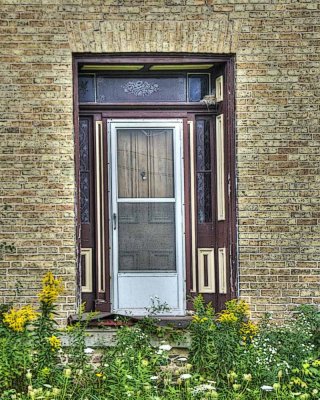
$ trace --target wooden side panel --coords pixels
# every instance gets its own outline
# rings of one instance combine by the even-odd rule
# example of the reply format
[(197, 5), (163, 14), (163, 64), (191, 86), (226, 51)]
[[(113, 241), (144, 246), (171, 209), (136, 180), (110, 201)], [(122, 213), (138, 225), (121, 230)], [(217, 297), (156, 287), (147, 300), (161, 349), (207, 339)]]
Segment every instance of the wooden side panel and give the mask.
[[(93, 164), (94, 156), (93, 120), (92, 116), (81, 116), (79, 119), (79, 156), (80, 160), (79, 164), (80, 186), (80, 210), (81, 232), (80, 274), (81, 286), (85, 286), (82, 292), (81, 301), (85, 303), (86, 311), (94, 310), (95, 292), (95, 285), (96, 275), (94, 266), (95, 250), (95, 215), (94, 168)], [(87, 270), (91, 267), (91, 271)], [(85, 280), (85, 285), (83, 284)]]

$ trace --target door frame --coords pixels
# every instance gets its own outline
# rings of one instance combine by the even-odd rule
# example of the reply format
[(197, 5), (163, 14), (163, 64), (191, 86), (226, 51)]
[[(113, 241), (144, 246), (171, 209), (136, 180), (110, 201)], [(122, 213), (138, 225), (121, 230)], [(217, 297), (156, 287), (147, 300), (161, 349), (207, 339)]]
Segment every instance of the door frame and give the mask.
[[(185, 227), (184, 196), (183, 131), (184, 126), (183, 119), (163, 118), (143, 118), (122, 119), (113, 118), (108, 120), (106, 132), (109, 152), (108, 157), (109, 161), (108, 165), (109, 199), (109, 217), (110, 257), (111, 295), (111, 311), (117, 313), (133, 313), (136, 315), (146, 315), (147, 311), (145, 307), (132, 309), (128, 311), (128, 307), (122, 308), (120, 306), (119, 279), (126, 277), (168, 277), (176, 278), (177, 302), (177, 308), (173, 308), (164, 314), (171, 315), (185, 315), (186, 305), (186, 290), (185, 279), (186, 275), (185, 256)], [(173, 140), (174, 168), (174, 198), (167, 199), (155, 198), (154, 200), (141, 198), (137, 201), (126, 198), (126, 202), (136, 203), (153, 202), (157, 203), (166, 202), (171, 202), (175, 204), (176, 272), (141, 272), (138, 274), (134, 272), (119, 272), (118, 267), (118, 249), (118, 190), (117, 167), (117, 128), (134, 128), (136, 127), (151, 128), (170, 128), (174, 129)], [(116, 213), (117, 219), (114, 222), (114, 213)]]
[[(225, 116), (226, 142), (225, 146), (228, 163), (228, 175), (227, 179), (229, 200), (227, 205), (229, 216), (228, 225), (225, 230), (228, 240), (227, 246), (228, 250), (227, 258), (229, 263), (230, 273), (229, 282), (230, 290), (227, 294), (216, 299), (210, 298), (213, 302), (216, 310), (220, 310), (226, 301), (239, 295), (238, 280), (237, 215), (236, 186), (236, 152), (235, 129), (235, 54), (181, 53), (169, 53), (109, 53), (101, 54), (77, 53), (73, 54), (73, 90), (75, 143), (74, 147), (76, 191), (75, 196), (75, 224), (76, 250), (77, 306), (80, 307), (82, 301), (81, 284), (81, 242), (82, 238), (80, 212), (80, 181), (79, 130), (79, 115), (88, 116), (95, 121), (103, 121), (103, 127), (109, 118), (128, 118), (171, 117), (183, 118), (185, 131), (187, 132), (187, 121), (195, 121), (195, 115), (214, 115), (218, 112), (223, 112)], [(190, 64), (199, 62), (216, 64), (225, 67), (224, 71), (225, 83), (225, 100), (223, 109), (209, 110), (206, 106), (194, 103), (177, 105), (169, 103), (159, 104), (107, 104), (79, 103), (78, 92), (78, 75), (84, 63), (105, 64), (147, 63), (158, 64)], [(186, 265), (187, 271), (186, 282), (187, 310), (192, 309), (192, 286), (190, 252), (189, 240), (191, 235), (190, 230), (190, 183), (186, 174), (184, 181), (185, 185), (186, 243)], [(93, 301), (93, 307), (88, 309), (103, 312), (110, 312), (110, 279), (108, 262), (110, 258), (106, 256), (106, 263), (107, 267), (105, 279), (106, 291), (102, 293), (95, 293), (97, 299)], [(184, 164), (186, 171), (189, 165), (188, 132), (184, 139), (184, 150), (186, 157)], [(104, 155), (107, 160), (107, 143), (104, 143)], [(108, 207), (108, 202), (105, 203), (105, 211)], [(106, 183), (107, 177), (104, 177)]]

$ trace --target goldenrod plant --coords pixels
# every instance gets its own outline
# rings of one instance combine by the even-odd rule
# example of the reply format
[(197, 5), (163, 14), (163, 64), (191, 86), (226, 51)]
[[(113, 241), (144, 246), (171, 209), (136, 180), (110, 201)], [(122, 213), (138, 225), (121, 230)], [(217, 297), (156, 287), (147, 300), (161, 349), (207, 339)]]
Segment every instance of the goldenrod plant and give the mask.
[[(315, 400), (320, 398), (319, 323), (319, 312), (311, 306), (304, 306), (297, 309), (288, 324), (276, 326), (268, 316), (260, 322), (252, 321), (248, 304), (242, 300), (232, 300), (226, 303), (226, 309), (216, 314), (210, 303), (206, 305), (200, 295), (194, 299), (194, 315), (186, 333), (191, 335), (191, 347), (188, 355), (178, 355), (174, 353), (173, 344), (168, 341), (172, 336), (164, 336), (162, 342), (156, 346), (152, 344), (153, 331), (146, 322), (132, 326), (120, 326), (117, 332), (117, 340), (114, 346), (101, 349), (86, 347), (86, 333), (88, 322), (80, 312), (79, 322), (65, 329), (60, 329), (55, 320), (57, 314), (56, 303), (63, 290), (63, 282), (49, 271), (43, 278), (38, 307), (27, 305), (20, 307), (1, 307), (0, 320), (0, 400), (38, 400), (42, 399), (61, 400), (204, 400), (210, 399), (233, 400), (266, 400), (270, 399), (285, 400)], [(69, 347), (63, 347), (62, 336), (68, 336)]]

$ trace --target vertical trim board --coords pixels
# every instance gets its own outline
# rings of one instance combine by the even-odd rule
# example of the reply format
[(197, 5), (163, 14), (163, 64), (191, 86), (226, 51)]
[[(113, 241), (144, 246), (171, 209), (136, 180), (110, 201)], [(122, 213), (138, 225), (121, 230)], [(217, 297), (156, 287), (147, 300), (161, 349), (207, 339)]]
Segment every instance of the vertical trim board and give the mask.
[(217, 77), (215, 81), (216, 97), (216, 101), (219, 102), (223, 101), (224, 97), (223, 96), (223, 75), (222, 75), (218, 77)]
[(218, 221), (225, 221), (225, 181), (224, 150), (224, 121), (223, 114), (221, 114), (216, 117), (216, 144), (217, 176), (217, 217)]
[(95, 162), (96, 170), (96, 217), (97, 239), (97, 258), (98, 292), (103, 294), (105, 291), (105, 260), (104, 217), (104, 204), (103, 197), (104, 193), (103, 174), (103, 138), (102, 121), (96, 121), (95, 132), (95, 154), (96, 158)]
[(192, 279), (192, 285), (191, 292), (197, 292), (196, 277), (196, 222), (195, 217), (196, 219), (195, 208), (195, 168), (194, 161), (195, 157), (194, 150), (194, 121), (188, 121), (189, 129), (189, 134), (190, 156), (190, 179), (191, 197), (190, 195), (191, 200), (190, 204), (191, 208), (191, 257)]
[(226, 248), (219, 248), (218, 251), (218, 255), (219, 275), (219, 293), (222, 294), (226, 294), (227, 292), (227, 280), (226, 261)]

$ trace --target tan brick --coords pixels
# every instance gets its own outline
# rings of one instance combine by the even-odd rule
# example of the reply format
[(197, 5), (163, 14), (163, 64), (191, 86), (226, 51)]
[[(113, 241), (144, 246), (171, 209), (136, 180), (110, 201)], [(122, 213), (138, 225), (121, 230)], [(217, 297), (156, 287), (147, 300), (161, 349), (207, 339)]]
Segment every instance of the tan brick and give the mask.
[[(62, 1), (34, 4), (7, 1), (1, 6), (0, 93), (1, 175), (0, 204), (12, 205), (13, 209), (1, 218), (0, 240), (12, 240), (17, 248), (16, 253), (4, 255), (0, 261), (1, 288), (0, 302), (9, 302), (15, 295), (14, 285), (17, 279), (25, 285), (21, 299), (22, 304), (34, 297), (42, 275), (49, 269), (62, 276), (69, 293), (61, 299), (60, 310), (63, 319), (76, 308), (75, 283), (74, 168), (72, 74), (72, 52), (178, 52), (236, 54), (236, 108), (239, 247), (240, 294), (252, 304), (253, 316), (260, 317), (264, 311), (275, 311), (274, 318), (280, 318), (293, 304), (308, 303), (318, 304), (319, 252), (320, 242), (319, 213), (319, 124), (320, 92), (316, 85), (319, 72), (319, 28), (316, 1), (293, 3), (289, 0), (274, 3), (252, 0), (237, 2), (202, 0), (108, 0), (102, 1), (90, 0), (84, 5), (77, 1), (67, 3)], [(28, 286), (31, 277), (36, 277), (32, 291)], [(286, 18), (278, 17), (285, 12)]]

